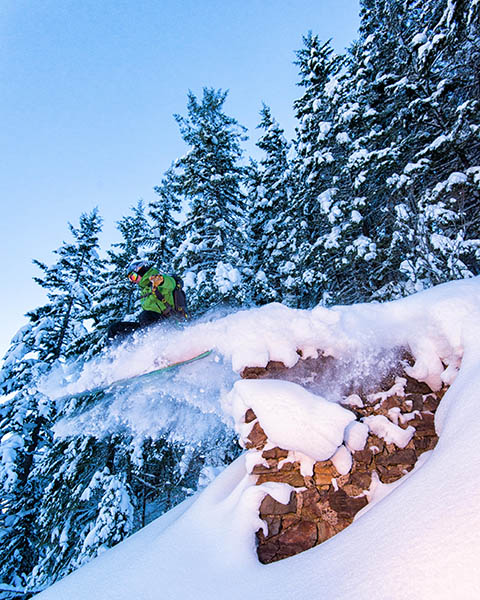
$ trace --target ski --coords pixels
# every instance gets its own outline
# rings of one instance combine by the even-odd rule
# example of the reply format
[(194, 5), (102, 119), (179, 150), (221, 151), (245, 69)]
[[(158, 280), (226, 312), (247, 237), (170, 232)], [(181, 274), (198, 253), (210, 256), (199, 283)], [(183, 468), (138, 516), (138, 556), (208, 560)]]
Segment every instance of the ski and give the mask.
[(112, 386), (117, 384), (124, 383), (131, 380), (144, 380), (159, 373), (167, 371), (183, 365), (189, 364), (196, 361), (204, 358), (208, 356), (212, 353), (212, 350), (209, 350), (202, 353), (191, 358), (179, 361), (156, 369), (139, 375), (136, 375), (116, 381), (109, 385), (108, 387)]
[(207, 350), (195, 356), (163, 366), (147, 372), (119, 379), (105, 385), (101, 385), (72, 394), (68, 394), (58, 400), (63, 400), (77, 398), (87, 395), (92, 395), (101, 392), (108, 393), (114, 391), (118, 387), (133, 382), (144, 381), (157, 375), (160, 373), (175, 369), (181, 366), (189, 364), (207, 357), (212, 354), (213, 350)]

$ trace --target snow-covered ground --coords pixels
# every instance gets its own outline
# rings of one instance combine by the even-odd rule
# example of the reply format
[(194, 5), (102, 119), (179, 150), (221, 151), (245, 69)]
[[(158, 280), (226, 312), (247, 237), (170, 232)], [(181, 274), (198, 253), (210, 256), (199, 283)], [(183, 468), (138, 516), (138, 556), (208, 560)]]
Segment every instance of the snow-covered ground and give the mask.
[[(359, 356), (377, 355), (400, 346), (409, 347), (416, 360), (411, 375), (437, 389), (445, 382), (451, 385), (436, 414), (436, 427), (440, 438), (435, 450), (423, 456), (412, 473), (375, 497), (377, 501), (359, 514), (352, 525), (320, 546), (275, 564), (263, 565), (257, 561), (254, 533), (262, 524), (258, 516), (258, 506), (265, 493), (287, 503), (290, 491), (287, 485), (268, 483), (255, 487), (255, 477), (249, 474), (245, 454), (228, 467), (202, 492), (36, 597), (42, 600), (110, 600), (197, 600), (258, 598), (276, 600), (309, 600), (313, 598), (371, 600), (451, 599), (472, 600), (480, 598), (480, 405), (480, 278), (449, 283), (396, 302), (300, 311), (275, 304), (237, 313), (209, 323), (199, 323), (172, 335), (169, 345), (162, 342), (162, 361), (169, 362), (213, 347), (218, 360), (203, 366), (195, 375), (198, 385), (203, 381), (208, 407), (196, 398), (199, 405), (224, 419), (234, 419), (241, 428), (242, 402), (255, 403), (255, 412), (264, 411), (263, 420), (280, 441), (288, 437), (289, 447), (324, 458), (335, 451), (343, 436), (330, 435), (323, 419), (327, 411), (336, 427), (347, 428), (350, 421), (337, 405), (323, 407), (325, 400), (314, 401), (316, 396), (289, 382), (262, 383), (254, 389), (235, 382), (244, 366), (265, 366), (270, 359), (292, 366), (300, 360), (297, 350), (305, 357), (317, 355), (317, 350), (361, 367)], [(117, 361), (103, 357), (93, 365), (86, 365), (80, 377), (71, 383), (70, 392), (107, 382), (148, 367), (159, 359), (154, 331), (133, 347), (117, 349)], [(330, 402), (335, 401), (330, 388), (324, 397)], [(366, 358), (365, 369), (373, 368)]]

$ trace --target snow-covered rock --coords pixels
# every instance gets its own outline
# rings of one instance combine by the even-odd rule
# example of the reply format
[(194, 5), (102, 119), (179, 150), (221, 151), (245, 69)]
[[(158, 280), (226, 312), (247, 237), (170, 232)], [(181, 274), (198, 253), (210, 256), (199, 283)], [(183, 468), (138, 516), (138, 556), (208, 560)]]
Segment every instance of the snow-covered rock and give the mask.
[[(435, 429), (441, 436), (434, 451), (423, 455), (423, 462), (367, 512), (362, 511), (347, 529), (320, 545), (287, 560), (266, 566), (257, 562), (254, 533), (263, 526), (257, 509), (268, 493), (278, 494), (278, 485), (254, 485), (256, 478), (248, 469), (243, 454), (193, 500), (171, 512), (39, 595), (40, 600), (80, 600), (90, 596), (100, 600), (152, 600), (157, 598), (195, 600), (226, 596), (232, 600), (258, 597), (259, 589), (265, 598), (306, 600), (315, 597), (366, 600), (373, 597), (400, 600), (422, 598), (475, 600), (480, 594), (480, 539), (478, 532), (480, 525), (480, 459), (475, 449), (480, 443), (478, 392), (480, 381), (480, 278), (449, 283), (395, 302), (299, 311), (275, 305), (234, 314), (210, 323), (200, 323), (173, 336), (162, 352), (167, 359), (189, 350), (211, 347), (231, 362), (237, 372), (254, 363), (263, 367), (273, 360), (292, 366), (301, 360), (298, 351), (316, 349), (321, 353), (341, 359), (376, 348), (408, 347), (415, 361), (410, 374), (432, 386), (442, 385), (448, 365), (455, 365), (456, 374), (435, 415)], [(370, 496), (382, 497), (382, 484), (370, 485)], [(254, 395), (257, 408), (263, 404), (257, 387)], [(155, 348), (155, 338), (151, 338), (146, 347)], [(420, 426), (414, 417), (407, 426)], [(290, 498), (277, 496), (277, 501), (289, 502)], [(433, 422), (426, 420), (423, 425), (433, 428)], [(88, 381), (88, 371), (83, 372), (83, 382)]]

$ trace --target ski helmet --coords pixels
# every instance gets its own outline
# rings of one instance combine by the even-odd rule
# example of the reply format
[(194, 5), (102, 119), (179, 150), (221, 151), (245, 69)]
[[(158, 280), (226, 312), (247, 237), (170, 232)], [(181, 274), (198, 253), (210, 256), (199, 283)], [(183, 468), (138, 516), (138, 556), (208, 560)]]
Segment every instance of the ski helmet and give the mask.
[(132, 273), (137, 273), (141, 275), (145, 274), (148, 270), (150, 267), (149, 263), (144, 260), (138, 260), (130, 263), (127, 268), (127, 276), (131, 274)]

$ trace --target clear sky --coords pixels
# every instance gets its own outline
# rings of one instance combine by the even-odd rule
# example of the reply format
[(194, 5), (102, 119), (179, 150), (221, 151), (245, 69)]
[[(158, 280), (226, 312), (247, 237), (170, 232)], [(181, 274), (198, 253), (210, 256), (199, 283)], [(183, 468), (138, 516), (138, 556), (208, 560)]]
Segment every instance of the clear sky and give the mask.
[(166, 168), (185, 151), (173, 113), (185, 114), (188, 89), (200, 96), (204, 85), (230, 91), (224, 110), (248, 129), (253, 149), (262, 101), (268, 104), (289, 138), (293, 137), (295, 122), (291, 103), (301, 95), (294, 53), (302, 47), (302, 36), (311, 30), (325, 40), (330, 39), (339, 53), (357, 37), (359, 0), (2, 0), (0, 6), (0, 236), (3, 282), (0, 300), (0, 359), (15, 331), (25, 323), (24, 313), (46, 301), (41, 288), (31, 280), (39, 272), (32, 264), (32, 258), (53, 263), (52, 251), (68, 238), (68, 221), (76, 225), (80, 214), (98, 206), (104, 221), (103, 248), (115, 239), (115, 224), (141, 197), (148, 203)]

